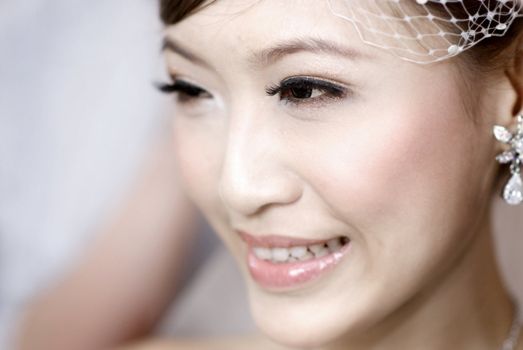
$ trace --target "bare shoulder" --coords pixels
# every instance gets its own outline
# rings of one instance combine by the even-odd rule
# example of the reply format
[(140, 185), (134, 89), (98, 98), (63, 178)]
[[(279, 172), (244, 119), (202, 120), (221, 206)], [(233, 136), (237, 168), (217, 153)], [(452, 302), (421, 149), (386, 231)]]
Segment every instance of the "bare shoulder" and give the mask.
[(520, 332), (520, 336), (516, 347), (516, 350), (523, 350), (523, 328)]
[(245, 336), (247, 337), (227, 338), (199, 339), (160, 339), (141, 342), (113, 350), (243, 350), (247, 349), (252, 350), (268, 350), (277, 348), (275, 345), (264, 339), (258, 336)]

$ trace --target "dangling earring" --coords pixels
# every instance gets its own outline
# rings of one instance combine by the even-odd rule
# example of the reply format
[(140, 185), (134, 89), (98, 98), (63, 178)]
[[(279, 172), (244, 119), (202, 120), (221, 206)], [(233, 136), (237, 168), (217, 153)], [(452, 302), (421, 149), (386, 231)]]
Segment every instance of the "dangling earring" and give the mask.
[(510, 166), (511, 178), (505, 187), (503, 193), (503, 197), (506, 202), (511, 205), (518, 205), (523, 203), (523, 183), (521, 175), (521, 169), (523, 162), (523, 113), (517, 116), (517, 129), (513, 134), (505, 127), (496, 125), (493, 129), (494, 136), (497, 140), (510, 146), (510, 149), (498, 155), (495, 159), (502, 164), (511, 164)]

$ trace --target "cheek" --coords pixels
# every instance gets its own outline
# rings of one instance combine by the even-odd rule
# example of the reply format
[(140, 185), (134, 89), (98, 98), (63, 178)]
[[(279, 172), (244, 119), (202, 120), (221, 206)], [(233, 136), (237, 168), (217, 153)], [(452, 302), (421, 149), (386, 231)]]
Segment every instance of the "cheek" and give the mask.
[(474, 185), (467, 182), (474, 165), (463, 156), (472, 151), (471, 146), (475, 138), (473, 124), (463, 113), (460, 102), (450, 96), (446, 104), (429, 106), (420, 97), (418, 105), (389, 104), (386, 113), (379, 112), (380, 107), (368, 114), (379, 118), (348, 128), (327, 139), (334, 140), (324, 146), (337, 152), (325, 152), (321, 173), (311, 171), (312, 180), (325, 202), (359, 233), (366, 244), (392, 251), (400, 248), (401, 242), (406, 243), (415, 238), (420, 244), (421, 249), (431, 250), (430, 245), (446, 234), (451, 234), (453, 229), (449, 224), (456, 225), (472, 196)]
[[(328, 157), (325, 167), (336, 181), (322, 183), (321, 187), (333, 189), (329, 198), (337, 198), (334, 202), (347, 201), (354, 203), (346, 209), (356, 209), (356, 204), (365, 206), (366, 210), (378, 210), (394, 199), (398, 199), (406, 195), (415, 200), (420, 197), (425, 197), (432, 187), (428, 184), (437, 182), (445, 177), (444, 168), (451, 159), (445, 158), (450, 152), (451, 142), (445, 142), (451, 135), (440, 133), (437, 127), (425, 125), (418, 127), (410, 121), (416, 118), (393, 118), (384, 121), (370, 133), (354, 131), (350, 133), (350, 145), (343, 148), (336, 154)], [(336, 195), (336, 188), (344, 188), (343, 197)], [(315, 178), (321, 182), (321, 177)], [(344, 205), (335, 207), (344, 208)]]
[[(351, 173), (358, 175), (350, 177), (351, 189), (368, 211), (378, 214), (395, 213), (398, 206), (409, 205), (402, 200), (407, 199), (412, 204), (416, 203), (422, 205), (428, 200), (438, 201), (438, 197), (445, 197), (450, 187), (447, 186), (452, 179), (452, 171), (459, 171), (459, 164), (453, 164), (458, 167), (454, 169), (447, 169), (453, 161), (450, 156), (453, 148), (458, 154), (462, 145), (456, 144), (455, 139), (448, 131), (446, 124), (435, 120), (428, 122), (418, 122), (422, 120), (426, 120), (427, 116), (416, 111), (396, 111), (398, 117), (384, 121), (370, 136), (372, 141), (358, 145), (360, 152), (351, 155), (351, 163), (359, 170)], [(411, 205), (408, 210), (413, 210)]]
[[(403, 96), (396, 96), (387, 102), (388, 108), (377, 106), (353, 116), (369, 116), (363, 121), (351, 118), (342, 125), (311, 131), (309, 139), (315, 135), (313, 146), (299, 145), (306, 155), (298, 166), (302, 176), (327, 209), (322, 212), (335, 213), (336, 218), (346, 224), (347, 232), (354, 240), (353, 258), (344, 273), (340, 273), (331, 291), (345, 290), (344, 294), (328, 302), (320, 301), (329, 312), (343, 308), (337, 319), (342, 327), (352, 320), (354, 324), (371, 322), (397, 307), (435, 275), (466, 246), (465, 228), (470, 225), (478, 201), (474, 196), (480, 186), (480, 182), (470, 182), (470, 174), (480, 166), (479, 157), (469, 159), (467, 155), (476, 150), (482, 136), (464, 113), (456, 97), (443, 95), (442, 102), (438, 105), (414, 96), (417, 105), (398, 102), (411, 100)], [(370, 319), (358, 318), (362, 315), (367, 315)], [(485, 153), (481, 147), (478, 153)]]
[(203, 210), (210, 205), (211, 199), (210, 194), (215, 192), (219, 168), (219, 149), (216, 138), (208, 129), (197, 125), (198, 123), (182, 118), (175, 120), (173, 131), (178, 169), (185, 190), (188, 196)]
[(243, 261), (244, 252), (240, 253), (243, 246), (230, 233), (230, 225), (228, 213), (222, 202), (218, 191), (225, 145), (223, 125), (209, 125), (202, 121), (180, 118), (174, 125), (174, 137), (178, 169), (185, 192), (202, 213), (215, 232), (229, 249), (238, 254), (233, 254), (243, 272), (247, 274), (246, 267)]

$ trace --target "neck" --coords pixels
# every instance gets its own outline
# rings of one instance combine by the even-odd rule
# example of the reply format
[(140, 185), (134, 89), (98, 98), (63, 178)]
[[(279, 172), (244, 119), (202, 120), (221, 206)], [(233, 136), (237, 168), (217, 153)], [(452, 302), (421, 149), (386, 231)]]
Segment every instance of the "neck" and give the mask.
[(498, 350), (509, 332), (513, 316), (513, 306), (501, 280), (496, 261), (492, 242), (491, 227), (487, 214), (486, 218), (466, 250), (446, 273), (396, 312), (359, 340), (352, 339), (345, 343), (344, 349), (358, 350), (363, 349), (381, 350), (410, 349), (457, 349)]

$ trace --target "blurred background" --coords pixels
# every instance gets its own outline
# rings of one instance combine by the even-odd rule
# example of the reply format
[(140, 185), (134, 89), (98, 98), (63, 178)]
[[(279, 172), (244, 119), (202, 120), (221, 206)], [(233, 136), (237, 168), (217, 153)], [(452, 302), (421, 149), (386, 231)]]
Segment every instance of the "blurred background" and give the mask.
[[(167, 99), (156, 92), (152, 83), (166, 79), (160, 48), (162, 28), (157, 15), (157, 2), (149, 0), (24, 0), (1, 0), (0, 5), (0, 349), (7, 349), (22, 310), (32, 297), (61, 277), (92, 240), (100, 223), (122, 199), (134, 179), (151, 144), (168, 129)], [(250, 331), (254, 328), (249, 316), (242, 283), (235, 265), (209, 229), (203, 225), (180, 292), (158, 327), (158, 334), (203, 335), (220, 335)], [(523, 208), (510, 208), (498, 200), (495, 209), (495, 223), (500, 261), (508, 284), (516, 297), (523, 302)]]

